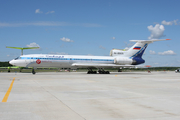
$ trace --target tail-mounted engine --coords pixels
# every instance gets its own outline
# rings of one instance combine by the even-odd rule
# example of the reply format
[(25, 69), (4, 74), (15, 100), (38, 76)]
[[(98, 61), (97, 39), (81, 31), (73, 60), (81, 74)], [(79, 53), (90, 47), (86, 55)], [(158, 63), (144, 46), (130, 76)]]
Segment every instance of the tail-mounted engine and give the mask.
[(115, 65), (116, 64), (123, 65), (136, 65), (140, 64), (145, 63), (145, 62), (146, 61), (141, 58), (137, 57), (131, 58), (133, 59), (122, 57), (116, 57), (114, 60)]
[(116, 64), (123, 65), (131, 65), (133, 62), (133, 60), (128, 58), (118, 57), (114, 59), (114, 63)]

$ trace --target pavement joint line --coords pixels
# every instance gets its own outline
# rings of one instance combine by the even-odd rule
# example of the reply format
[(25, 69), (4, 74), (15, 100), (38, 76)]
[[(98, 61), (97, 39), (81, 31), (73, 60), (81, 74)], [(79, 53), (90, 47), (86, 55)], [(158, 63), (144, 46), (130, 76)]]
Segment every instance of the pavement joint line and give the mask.
[(10, 86), (5, 95), (2, 101), (3, 102), (7, 102), (7, 100), (11, 91), (11, 89), (12, 89), (15, 78), (13, 78), (13, 80), (10, 85)]
[(75, 111), (69, 106), (66, 104), (61, 100), (53, 94), (47, 90), (37, 82), (35, 81), (33, 81), (37, 84), (48, 93), (51, 95), (64, 105), (75, 113), (79, 116), (85, 120), (87, 120), (85, 118)]

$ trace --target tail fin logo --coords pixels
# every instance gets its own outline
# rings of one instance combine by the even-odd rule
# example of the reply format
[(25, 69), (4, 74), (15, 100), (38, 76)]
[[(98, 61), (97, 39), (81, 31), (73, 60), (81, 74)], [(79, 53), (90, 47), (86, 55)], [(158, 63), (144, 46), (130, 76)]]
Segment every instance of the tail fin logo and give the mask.
[(137, 47), (137, 46), (132, 49), (136, 50), (140, 50), (141, 48), (142, 47)]
[(135, 50), (140, 50), (138, 51), (132, 56), (130, 57), (140, 57), (141, 58), (144, 52), (148, 45), (147, 43), (143, 46), (145, 47), (140, 48), (142, 47), (138, 47), (139, 48), (138, 49), (134, 49), (134, 48), (138, 48), (137, 47), (132, 48)]

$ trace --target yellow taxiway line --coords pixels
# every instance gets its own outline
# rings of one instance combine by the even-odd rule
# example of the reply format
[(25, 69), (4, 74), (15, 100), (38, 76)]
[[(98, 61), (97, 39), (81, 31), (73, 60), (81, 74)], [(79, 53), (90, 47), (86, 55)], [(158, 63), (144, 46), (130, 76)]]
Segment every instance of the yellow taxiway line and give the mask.
[(3, 99), (2, 102), (7, 102), (7, 100), (11, 91), (11, 89), (12, 89), (15, 78), (13, 78), (13, 81), (12, 81), (10, 86)]

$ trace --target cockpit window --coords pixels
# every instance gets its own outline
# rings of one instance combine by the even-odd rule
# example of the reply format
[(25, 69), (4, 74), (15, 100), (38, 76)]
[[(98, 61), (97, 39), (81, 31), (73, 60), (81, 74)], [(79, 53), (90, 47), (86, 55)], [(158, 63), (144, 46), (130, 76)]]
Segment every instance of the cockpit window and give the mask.
[(14, 59), (16, 60), (20, 58), (21, 57), (17, 57), (17, 58)]

